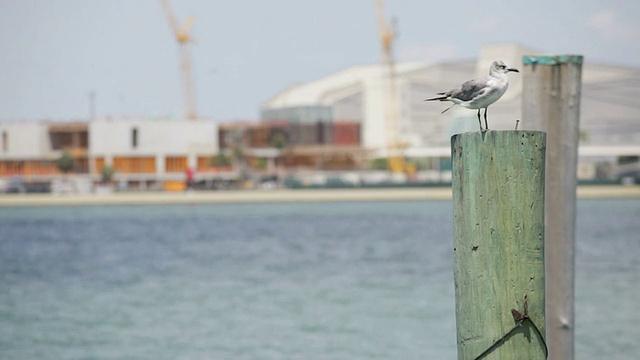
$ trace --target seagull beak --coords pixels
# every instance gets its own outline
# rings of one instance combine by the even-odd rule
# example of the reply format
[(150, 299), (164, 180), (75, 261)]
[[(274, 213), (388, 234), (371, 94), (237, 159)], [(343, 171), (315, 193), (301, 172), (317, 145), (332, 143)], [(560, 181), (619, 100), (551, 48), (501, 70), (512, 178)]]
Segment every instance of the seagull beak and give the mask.
[(519, 73), (519, 70), (515, 68), (507, 68), (507, 72), (515, 72)]

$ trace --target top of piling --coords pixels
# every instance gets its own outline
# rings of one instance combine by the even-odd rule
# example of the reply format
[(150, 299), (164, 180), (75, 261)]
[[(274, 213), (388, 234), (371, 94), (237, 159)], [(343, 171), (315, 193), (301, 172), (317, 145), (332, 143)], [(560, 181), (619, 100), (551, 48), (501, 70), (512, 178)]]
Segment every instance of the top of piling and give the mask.
[(523, 65), (548, 65), (571, 64), (575, 64), (579, 65), (583, 63), (583, 55), (523, 55)]
[(471, 137), (480, 136), (483, 142), (487, 141), (487, 138), (495, 139), (497, 137), (513, 136), (513, 134), (525, 136), (526, 133), (528, 137), (529, 136), (536, 136), (535, 134), (539, 133), (546, 137), (546, 132), (537, 130), (491, 130), (487, 131), (474, 131), (452, 134), (451, 139), (452, 143), (456, 138)]

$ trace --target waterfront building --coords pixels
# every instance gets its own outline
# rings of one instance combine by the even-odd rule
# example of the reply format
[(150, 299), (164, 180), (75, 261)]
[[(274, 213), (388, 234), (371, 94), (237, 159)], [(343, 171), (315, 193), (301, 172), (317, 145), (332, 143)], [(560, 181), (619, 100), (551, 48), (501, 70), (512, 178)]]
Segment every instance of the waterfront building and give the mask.
[[(535, 55), (541, 51), (516, 44), (489, 45), (481, 49), (478, 59), (473, 59), (432, 64), (418, 63), (397, 63), (395, 81), (399, 103), (398, 133), (401, 141), (412, 147), (431, 147), (448, 146), (451, 136), (456, 133), (477, 130), (476, 112), (460, 107), (454, 107), (444, 115), (440, 113), (451, 104), (425, 103), (424, 99), (432, 97), (438, 92), (454, 88), (468, 79), (486, 75), (492, 60), (501, 59), (511, 66), (521, 69), (523, 55)], [(362, 146), (369, 149), (382, 149), (388, 145), (388, 132), (385, 124), (387, 71), (381, 64), (355, 66), (317, 80), (292, 86), (277, 94), (262, 105), (261, 116), (263, 120), (281, 119), (295, 122), (308, 123), (316, 121), (331, 122), (351, 121), (360, 123)], [(640, 69), (599, 63), (586, 56), (583, 69), (580, 125), (585, 145), (599, 146), (618, 145), (634, 145), (640, 143), (640, 98), (636, 96), (640, 81)], [(516, 119), (521, 119), (522, 75), (514, 73), (509, 75), (509, 89), (499, 101), (492, 105), (489, 114), (490, 129), (501, 130), (514, 129)], [(526, 128), (527, 124), (520, 123), (520, 128)]]
[[(187, 121), (162, 119), (102, 119), (88, 122), (89, 132), (89, 156), (92, 175), (95, 181), (106, 165), (111, 166), (117, 175), (117, 180), (137, 188), (153, 188), (182, 189), (185, 183), (187, 171), (194, 171), (194, 181), (215, 179), (224, 176), (210, 165), (212, 159), (218, 151), (218, 124), (210, 120)], [(227, 172), (224, 172), (225, 176), (233, 176)]]
[[(449, 168), (449, 141), (452, 134), (477, 130), (476, 112), (458, 106), (441, 115), (446, 104), (423, 102), (435, 93), (452, 88), (471, 78), (485, 75), (492, 60), (501, 59), (513, 67), (520, 68), (523, 55), (536, 54), (540, 51), (515, 44), (485, 46), (477, 58), (432, 64), (418, 63), (398, 63), (395, 68), (394, 86), (390, 88), (388, 70), (379, 64), (355, 66), (317, 80), (291, 86), (262, 103), (259, 121), (228, 122), (221, 125), (211, 120), (201, 119), (194, 121), (159, 119), (98, 119), (90, 121), (0, 121), (0, 183), (18, 177), (30, 183), (45, 184), (61, 176), (56, 161), (66, 152), (74, 159), (73, 176), (97, 184), (102, 180), (103, 168), (110, 167), (116, 172), (112, 180), (125, 187), (181, 190), (190, 171), (195, 182), (228, 181), (245, 177), (249, 173), (265, 176), (283, 175), (285, 171), (342, 171), (363, 170), (376, 159), (387, 157), (390, 142), (389, 111), (389, 89), (393, 88), (397, 99), (396, 144), (402, 144), (402, 155), (418, 164), (425, 158), (422, 175), (419, 167), (416, 179), (448, 179), (441, 173)], [(616, 65), (600, 64), (586, 57), (583, 67), (580, 124), (581, 132), (579, 178), (590, 179), (639, 173), (637, 159), (640, 154), (640, 98), (636, 97), (640, 82), (640, 69)], [(510, 86), (505, 95), (490, 108), (488, 125), (494, 130), (514, 129), (516, 119), (521, 119), (522, 74), (509, 74)], [(520, 129), (527, 129), (528, 125), (521, 122)]]
[(6, 180), (19, 178), (29, 186), (43, 186), (62, 176), (57, 162), (65, 152), (73, 158), (74, 166), (65, 177), (76, 183), (98, 183), (102, 181), (105, 165), (114, 171), (114, 180), (122, 187), (166, 189), (184, 189), (188, 169), (194, 172), (194, 181), (210, 181), (227, 178), (234, 178), (235, 174), (229, 169), (220, 169), (209, 165), (218, 150), (218, 124), (210, 120), (187, 121), (158, 119), (99, 119), (91, 121), (62, 122), (42, 121), (0, 122), (0, 179)]
[[(450, 139), (453, 134), (478, 130), (476, 112), (457, 106), (446, 113), (440, 114), (449, 104), (425, 103), (424, 99), (457, 86), (469, 79), (486, 75), (492, 61), (499, 59), (516, 68), (522, 68), (523, 55), (534, 55), (542, 52), (517, 44), (498, 44), (482, 47), (478, 58), (429, 64), (423, 63), (397, 63), (395, 69), (394, 85), (398, 111), (394, 131), (389, 131), (389, 81), (388, 69), (379, 64), (355, 66), (319, 79), (292, 86), (277, 94), (262, 105), (261, 114), (263, 120), (279, 119), (308, 124), (316, 119), (328, 123), (338, 123), (345, 120), (360, 124), (360, 145), (372, 157), (386, 157), (390, 143), (402, 144), (404, 158), (432, 158), (438, 170), (442, 159), (449, 156)], [(640, 98), (636, 96), (640, 83), (640, 68), (603, 64), (587, 57), (583, 65), (580, 122), (580, 152), (579, 177), (586, 180), (618, 173), (609, 165), (617, 163), (620, 157), (640, 157)], [(489, 125), (492, 130), (510, 130), (515, 128), (516, 120), (522, 118), (522, 73), (509, 75), (509, 89), (499, 101), (492, 105), (489, 114)], [(519, 129), (529, 129), (528, 124), (520, 122)], [(394, 140), (389, 135), (396, 133), (398, 138)]]

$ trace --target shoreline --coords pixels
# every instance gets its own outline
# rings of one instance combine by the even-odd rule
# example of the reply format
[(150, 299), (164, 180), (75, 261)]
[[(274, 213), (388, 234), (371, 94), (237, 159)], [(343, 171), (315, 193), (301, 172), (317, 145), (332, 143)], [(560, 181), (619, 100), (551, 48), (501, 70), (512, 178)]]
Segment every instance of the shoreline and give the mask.
[[(452, 200), (451, 187), (438, 187), (436, 188), (383, 188), (315, 189), (242, 190), (228, 191), (199, 191), (174, 193), (168, 192), (135, 192), (104, 194), (66, 194), (62, 195), (44, 194), (0, 194), (0, 207), (57, 206), (122, 205), (198, 204), (304, 202), (377, 201), (413, 201), (436, 200)], [(640, 199), (640, 186), (602, 186), (592, 185), (590, 186), (578, 186), (577, 193), (577, 199), (610, 199), (629, 198)]]

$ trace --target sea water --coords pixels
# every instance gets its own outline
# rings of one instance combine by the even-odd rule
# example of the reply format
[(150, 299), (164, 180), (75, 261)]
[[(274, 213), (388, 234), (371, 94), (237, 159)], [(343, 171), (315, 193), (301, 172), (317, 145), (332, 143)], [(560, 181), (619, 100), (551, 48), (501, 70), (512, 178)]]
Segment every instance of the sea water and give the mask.
[[(105, 206), (0, 208), (0, 359), (455, 359), (456, 347), (452, 254), (452, 203), (448, 201), (422, 201), (418, 202), (388, 202)], [(576, 274), (576, 359), (632, 359), (640, 353), (640, 306), (640, 200), (584, 200), (578, 202)]]

